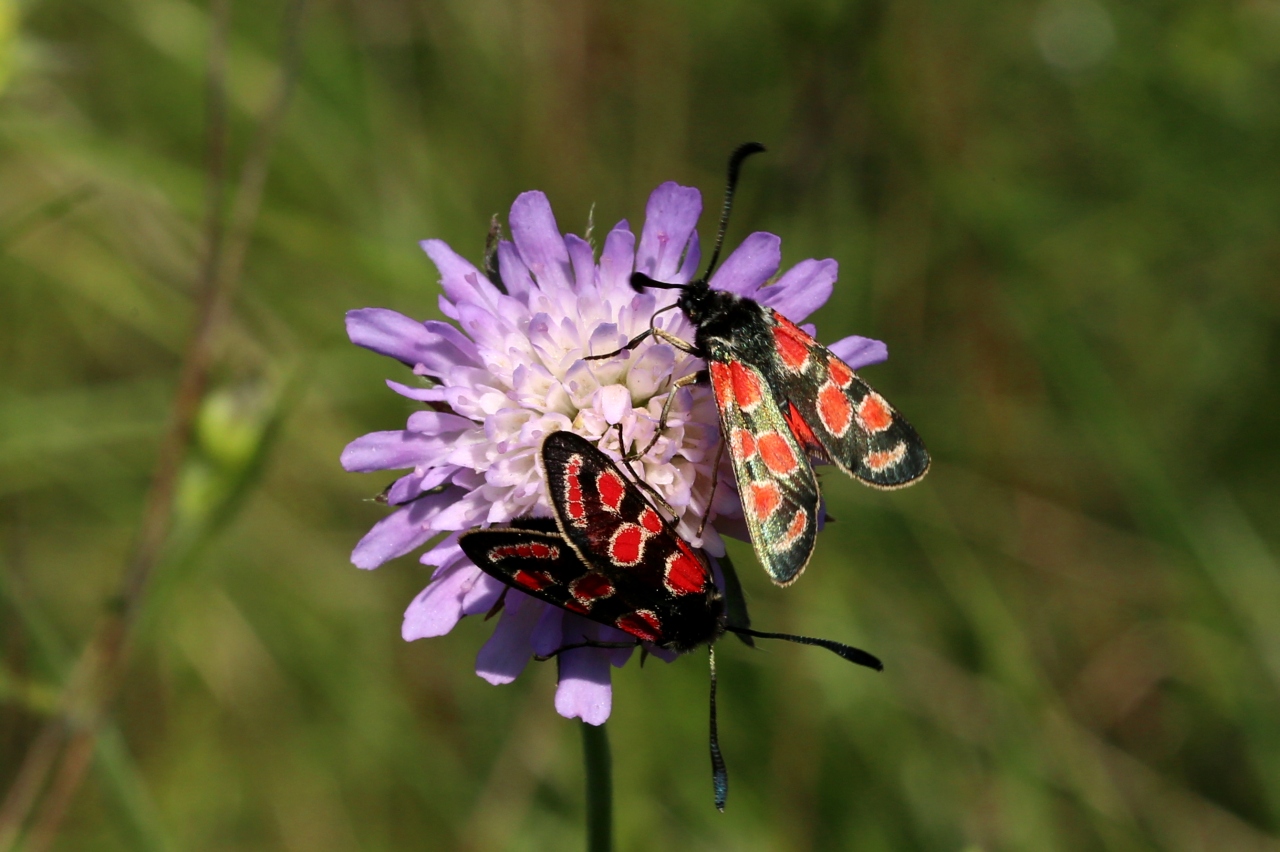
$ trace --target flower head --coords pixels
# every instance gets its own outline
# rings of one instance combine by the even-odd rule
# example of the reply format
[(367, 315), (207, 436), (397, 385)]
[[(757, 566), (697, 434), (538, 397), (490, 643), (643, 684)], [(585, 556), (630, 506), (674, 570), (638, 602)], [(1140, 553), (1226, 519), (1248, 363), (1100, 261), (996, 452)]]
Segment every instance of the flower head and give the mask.
[[(653, 313), (676, 302), (675, 291), (634, 292), (628, 280), (634, 270), (664, 282), (686, 283), (695, 276), (701, 255), (695, 227), (702, 207), (698, 190), (668, 182), (651, 194), (639, 242), (624, 219), (606, 235), (598, 260), (588, 240), (559, 231), (545, 194), (527, 191), (514, 200), (509, 219), (512, 240), (498, 243), (499, 282), (490, 278), (438, 239), (421, 243), (441, 275), (440, 311), (453, 322), (419, 321), (387, 309), (369, 308), (348, 312), (347, 331), (353, 343), (400, 361), (421, 379), (413, 385), (388, 380), (391, 389), (425, 406), (411, 414), (404, 430), (371, 433), (355, 440), (341, 454), (347, 471), (408, 469), (384, 495), (394, 511), (363, 536), (350, 557), (357, 567), (371, 569), (444, 536), (419, 558), (436, 571), (405, 613), (402, 632), (406, 640), (444, 635), (464, 616), (488, 612), (506, 588), (468, 561), (457, 543), (462, 530), (551, 512), (536, 455), (543, 436), (562, 428), (582, 434), (616, 457), (649, 444), (674, 381), (703, 367), (702, 362), (662, 341), (648, 340), (628, 356), (586, 362), (584, 356), (613, 351), (648, 328)], [(741, 507), (727, 463), (717, 478), (712, 468), (720, 438), (716, 411), (708, 388), (678, 388), (664, 432), (634, 468), (675, 510), (680, 534), (715, 557), (725, 552), (717, 528), (734, 534), (741, 526)], [(477, 674), (495, 684), (512, 682), (531, 658), (580, 641), (626, 641), (622, 633), (509, 589), (495, 630), (477, 656)], [(805, 260), (768, 285), (781, 263), (779, 237), (754, 232), (729, 256), (710, 281), (711, 286), (752, 297), (799, 323), (829, 298), (836, 275), (835, 260)], [(558, 712), (600, 725), (611, 707), (610, 665), (623, 666), (631, 649), (578, 648), (559, 655)], [(855, 368), (887, 357), (883, 343), (853, 336), (830, 347)], [(694, 329), (679, 311), (664, 312), (654, 324), (681, 339), (692, 340)], [(700, 539), (697, 534), (705, 513), (709, 519)]]

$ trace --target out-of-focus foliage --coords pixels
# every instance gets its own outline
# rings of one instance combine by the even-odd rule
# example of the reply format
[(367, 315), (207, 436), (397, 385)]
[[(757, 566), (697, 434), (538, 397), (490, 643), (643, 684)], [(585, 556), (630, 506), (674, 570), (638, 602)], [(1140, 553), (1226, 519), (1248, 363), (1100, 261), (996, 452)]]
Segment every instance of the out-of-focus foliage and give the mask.
[[(400, 425), (410, 407), (382, 384), (396, 366), (345, 342), (342, 312), (370, 305), (437, 317), (435, 274), (416, 241), (439, 236), (478, 260), (490, 217), (528, 187), (546, 190), (565, 230), (641, 217), (647, 192), (663, 179), (698, 185), (714, 208), (727, 152), (749, 138), (772, 148), (747, 166), (731, 240), (762, 228), (782, 235), (786, 261), (835, 256), (842, 278), (817, 323), (826, 340), (857, 332), (888, 341), (892, 361), (865, 373), (917, 425), (937, 460), (925, 484), (901, 493), (874, 493), (830, 472), (824, 478), (832, 523), (805, 578), (787, 591), (770, 587), (744, 546), (734, 551), (759, 625), (852, 640), (887, 660), (878, 677), (806, 648), (722, 646), (721, 734), (734, 781), (726, 816), (713, 811), (706, 748), (706, 671), (702, 656), (618, 672), (612, 728), (621, 850), (1255, 850), (1280, 848), (1280, 450), (1280, 4), (1276, 0), (897, 2), (366, 0), (315, 3), (306, 20), (304, 65), (181, 489), (174, 538), (152, 594), (121, 702), (55, 848), (63, 850), (536, 850), (578, 848), (583, 824), (578, 732), (551, 709), (552, 664), (536, 665), (512, 687), (489, 687), (470, 670), (490, 625), (470, 618), (448, 637), (405, 645), (398, 616), (429, 575), (411, 557), (363, 574), (346, 554), (384, 509), (369, 500), (386, 482), (340, 472), (337, 453), (355, 435)], [(6, 786), (123, 570), (190, 324), (203, 214), (203, 84), (209, 10), (187, 0), (0, 0), (0, 785)], [(235, 3), (230, 67), (233, 160), (243, 156), (279, 60), (279, 5)]]

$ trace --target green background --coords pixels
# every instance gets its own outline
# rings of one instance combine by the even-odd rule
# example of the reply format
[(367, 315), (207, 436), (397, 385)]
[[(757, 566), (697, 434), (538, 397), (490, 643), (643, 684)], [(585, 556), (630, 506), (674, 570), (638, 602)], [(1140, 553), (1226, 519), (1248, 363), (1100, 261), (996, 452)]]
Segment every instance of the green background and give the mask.
[[(343, 474), (337, 455), (357, 434), (399, 427), (411, 407), (382, 384), (402, 369), (345, 341), (343, 311), (370, 305), (436, 318), (437, 276), (416, 241), (437, 236), (479, 261), (489, 220), (525, 188), (546, 191), (565, 231), (641, 218), (649, 190), (668, 178), (701, 188), (713, 208), (728, 151), (749, 138), (771, 147), (748, 165), (729, 242), (760, 228), (782, 236), (785, 266), (814, 255), (840, 261), (835, 296), (815, 317), (825, 341), (857, 332), (887, 341), (892, 360), (863, 373), (919, 428), (936, 461), (925, 483), (901, 493), (874, 493), (829, 470), (822, 479), (833, 517), (806, 577), (786, 591), (771, 587), (744, 545), (734, 549), (758, 625), (851, 640), (887, 661), (880, 677), (802, 647), (721, 645), (721, 734), (733, 781), (727, 814), (713, 811), (707, 758), (704, 656), (617, 672), (612, 730), (620, 850), (1272, 850), (1280, 848), (1280, 465), (1280, 2), (1260, 0), (774, 2), (353, 0), (307, 7), (297, 90), (278, 139), (229, 322), (222, 327), (166, 554), (146, 598), (122, 692), (95, 759), (52, 845), (56, 850), (552, 850), (581, 848), (583, 815), (578, 725), (553, 713), (553, 667), (534, 664), (514, 686), (489, 687), (471, 669), (491, 625), (469, 618), (447, 637), (404, 644), (399, 616), (428, 576), (411, 556), (366, 574), (348, 564), (349, 549), (385, 511), (368, 500), (389, 478)], [(5, 792), (122, 579), (191, 328), (205, 214), (205, 78), (210, 8), (186, 0), (0, 0), (0, 795)], [(230, 175), (234, 180), (277, 83), (283, 5), (235, 2), (229, 59)]]

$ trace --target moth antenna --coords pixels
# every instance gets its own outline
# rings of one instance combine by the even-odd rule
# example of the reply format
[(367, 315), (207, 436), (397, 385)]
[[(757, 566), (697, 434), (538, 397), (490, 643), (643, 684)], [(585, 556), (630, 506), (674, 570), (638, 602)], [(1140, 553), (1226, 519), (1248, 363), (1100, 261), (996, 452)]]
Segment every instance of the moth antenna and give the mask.
[(674, 290), (683, 289), (686, 285), (682, 284), (656, 281), (647, 275), (641, 272), (633, 272), (629, 280), (631, 287), (638, 292), (646, 288), (650, 288)]
[(706, 271), (700, 280), (705, 282), (709, 280), (718, 262), (726, 232), (741, 167), (746, 158), (754, 154), (766, 151), (765, 145), (757, 142), (748, 142), (738, 147), (731, 155), (728, 168), (728, 178), (716, 242)]
[(719, 812), (724, 813), (727, 798), (728, 786), (727, 769), (718, 742), (716, 698), (717, 679), (714, 644), (709, 645), (710, 677), (710, 728), (709, 737), (710, 753), (713, 772), (713, 784), (716, 808)]
[(750, 628), (729, 626), (727, 630), (736, 634), (759, 638), (778, 639), (800, 644), (822, 647), (850, 662), (880, 671), (884, 668), (882, 661), (868, 652), (846, 644), (825, 639), (781, 633), (773, 633), (757, 631)]

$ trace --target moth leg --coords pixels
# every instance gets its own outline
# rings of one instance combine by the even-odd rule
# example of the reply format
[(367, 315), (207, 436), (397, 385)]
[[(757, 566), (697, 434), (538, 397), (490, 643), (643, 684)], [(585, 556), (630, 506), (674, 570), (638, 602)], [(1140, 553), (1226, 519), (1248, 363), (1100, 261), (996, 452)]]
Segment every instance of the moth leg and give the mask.
[(654, 330), (650, 329), (633, 338), (623, 346), (610, 352), (596, 355), (584, 356), (582, 360), (587, 361), (607, 359), (631, 350), (635, 348), (646, 339), (654, 334)]
[(650, 451), (666, 428), (670, 410), (674, 402), (677, 389), (703, 382), (709, 381), (709, 373), (703, 370), (685, 376), (673, 382), (664, 405), (656, 428), (648, 444), (641, 450), (627, 454), (629, 459), (641, 458)]
[(640, 640), (632, 642), (614, 642), (584, 641), (563, 646), (546, 655), (534, 655), (533, 659), (540, 662), (546, 661), (556, 657), (567, 651), (585, 647), (609, 649), (627, 649), (641, 646)]
[(721, 462), (726, 440), (722, 439), (719, 443), (713, 466), (713, 479), (707, 505), (698, 528), (697, 535), (700, 540), (708, 522), (709, 518), (714, 502), (714, 497), (718, 482)]
[[(621, 457), (622, 463), (630, 474), (633, 481), (653, 499), (674, 519), (679, 516), (662, 495), (641, 477), (631, 464), (632, 460), (641, 456), (624, 453)], [(616, 428), (618, 432), (619, 450), (622, 451), (624, 437), (623, 439), (622, 423), (617, 423)]]

